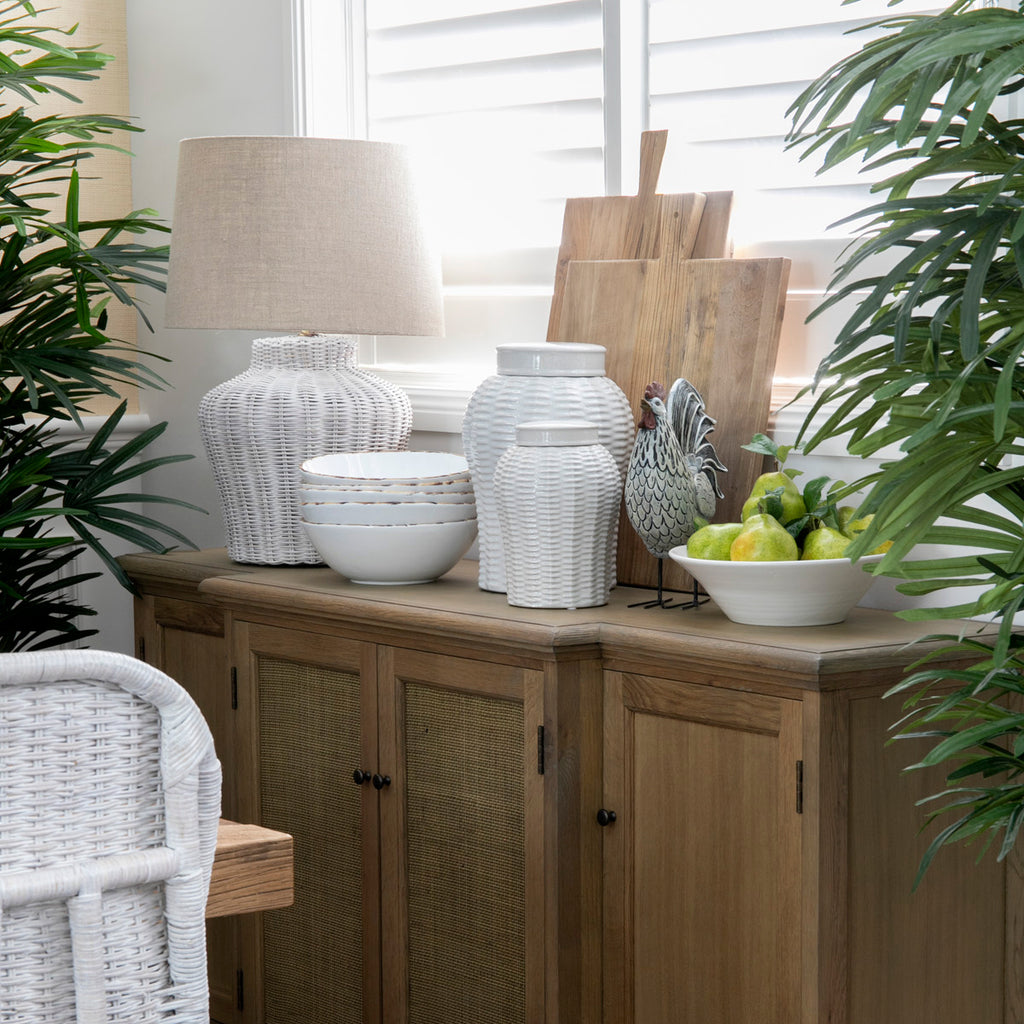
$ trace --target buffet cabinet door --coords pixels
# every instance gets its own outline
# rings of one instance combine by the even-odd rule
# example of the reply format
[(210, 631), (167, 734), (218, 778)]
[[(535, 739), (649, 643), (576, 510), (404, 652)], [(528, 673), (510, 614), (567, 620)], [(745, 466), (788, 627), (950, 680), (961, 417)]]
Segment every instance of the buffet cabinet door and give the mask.
[(611, 671), (605, 683), (604, 840), (604, 1021), (608, 1024), (677, 1024), (682, 1021), (758, 1021), (762, 1024), (789, 1024), (801, 1020), (801, 704), (797, 701)]
[(543, 811), (545, 776), (538, 771), (538, 726), (543, 722), (542, 673), (512, 666), (382, 647), (379, 656), (380, 760), (390, 779), (381, 799), (382, 915), (384, 1020), (392, 1024), (481, 1024), (535, 1024), (544, 1020), (545, 934)]
[[(209, 725), (223, 773), (221, 806), (224, 817), (233, 818), (237, 813), (235, 719), (226, 642), (226, 621), (224, 611), (204, 601), (145, 594), (136, 597), (134, 603), (137, 656), (165, 672), (183, 686), (196, 703)], [(207, 922), (207, 950), (211, 1021), (215, 1024), (250, 1024), (239, 1002), (239, 917), (214, 918)]]
[(294, 905), (250, 916), (243, 929), (247, 1005), (251, 1002), (255, 1024), (366, 1024), (380, 1019), (379, 972), (379, 905), (378, 796), (370, 781), (377, 770), (374, 645), (339, 638), (239, 621), (234, 632), (236, 666), (239, 674), (240, 756), (250, 759), (242, 767), (242, 818), (291, 834), (294, 839)]

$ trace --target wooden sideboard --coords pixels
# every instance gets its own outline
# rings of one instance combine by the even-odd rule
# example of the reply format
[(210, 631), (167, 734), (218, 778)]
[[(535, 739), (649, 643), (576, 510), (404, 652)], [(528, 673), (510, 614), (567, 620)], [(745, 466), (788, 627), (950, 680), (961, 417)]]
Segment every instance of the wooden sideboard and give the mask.
[(731, 624), (711, 604), (695, 609), (630, 608), (644, 593), (618, 588), (606, 607), (571, 612), (518, 609), (476, 586), (476, 564), (468, 561), (434, 584), (391, 588), (352, 585), (327, 568), (261, 568), (230, 563), (223, 550), (121, 559), (137, 587), (137, 653), (179, 679), (207, 714), (225, 770), (224, 814), (294, 835), (296, 900), (291, 908), (210, 922), (214, 1019), (226, 1024), (291, 1021), (501, 1024), (908, 1024), (1024, 1024), (1024, 896), (1020, 856), (999, 864), (969, 848), (941, 853), (916, 893), (910, 889), (925, 844), (917, 801), (937, 788), (936, 778), (900, 770), (915, 754), (908, 743), (885, 744), (900, 707), (881, 696), (923, 649), (909, 642), (935, 629), (859, 608), (841, 625), (796, 630)]

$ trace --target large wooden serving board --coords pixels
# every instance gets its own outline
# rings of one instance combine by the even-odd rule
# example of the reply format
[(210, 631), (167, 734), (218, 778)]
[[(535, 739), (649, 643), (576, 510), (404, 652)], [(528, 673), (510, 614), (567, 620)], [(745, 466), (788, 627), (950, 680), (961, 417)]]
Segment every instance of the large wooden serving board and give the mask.
[[(740, 509), (762, 467), (762, 458), (741, 449), (755, 433), (766, 429), (790, 263), (787, 259), (727, 259), (730, 193), (655, 195), (650, 161), (661, 162), (653, 133), (645, 133), (639, 196), (568, 201), (547, 340), (589, 342), (606, 347), (606, 372), (626, 393), (637, 416), (646, 384), (656, 380), (670, 386), (677, 377), (686, 377), (703, 395), (707, 412), (718, 422), (711, 439), (728, 472), (719, 476), (725, 498), (719, 502), (716, 521), (738, 521)], [(619, 534), (618, 579), (624, 585), (653, 586), (657, 583), (658, 561), (648, 553), (623, 513)], [(690, 579), (673, 563), (666, 563), (664, 580), (669, 589), (689, 589)], [(710, 248), (721, 252), (717, 258), (696, 258)], [(615, 253), (616, 246), (631, 248), (630, 254)]]

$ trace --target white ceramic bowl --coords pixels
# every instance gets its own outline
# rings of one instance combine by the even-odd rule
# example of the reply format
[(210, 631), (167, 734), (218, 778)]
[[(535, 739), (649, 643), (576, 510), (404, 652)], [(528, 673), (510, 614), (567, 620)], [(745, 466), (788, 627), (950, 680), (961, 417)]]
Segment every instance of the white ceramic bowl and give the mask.
[(441, 452), (397, 451), (353, 452), (326, 454), (306, 460), (301, 466), (302, 477), (305, 481), (333, 484), (346, 483), (350, 484), (354, 481), (373, 482), (374, 487), (443, 484), (471, 479), (468, 463), (464, 456)]
[(694, 577), (728, 618), (742, 624), (778, 626), (805, 626), (831, 624), (843, 621), (868, 590), (874, 578), (865, 568), (880, 561), (883, 555), (866, 555), (855, 563), (845, 558), (764, 562), (711, 560), (688, 557), (685, 545), (670, 550), (670, 557)]
[(427, 502), (387, 503), (332, 502), (328, 503), (304, 503), (300, 505), (301, 518), (307, 522), (364, 525), (406, 525), (426, 523), (453, 522), (476, 518), (476, 506), (472, 503), (454, 504), (432, 503)]
[(431, 582), (449, 571), (469, 549), (477, 535), (477, 521), (472, 519), (459, 522), (397, 526), (370, 526), (302, 523), (311, 541), (330, 567), (353, 582), (367, 584), (390, 585), (413, 584)]
[(414, 503), (429, 502), (443, 504), (475, 504), (475, 494), (471, 486), (460, 490), (445, 491), (429, 489), (419, 490), (404, 489), (352, 490), (340, 487), (318, 486), (310, 484), (300, 486), (297, 491), (301, 502), (327, 502)]

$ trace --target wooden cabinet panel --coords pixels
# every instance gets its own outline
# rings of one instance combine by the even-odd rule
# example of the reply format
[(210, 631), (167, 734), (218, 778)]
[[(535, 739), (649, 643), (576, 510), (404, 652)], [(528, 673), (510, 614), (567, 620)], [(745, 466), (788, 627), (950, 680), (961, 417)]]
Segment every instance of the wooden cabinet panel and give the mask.
[(991, 852), (979, 860), (980, 844), (945, 849), (932, 863), (916, 892), (911, 890), (921, 857), (935, 826), (922, 836), (926, 810), (916, 803), (942, 789), (942, 770), (905, 772), (904, 767), (929, 748), (910, 740), (885, 745), (897, 704), (874, 696), (850, 700), (849, 885), (857, 895), (849, 909), (849, 1024), (902, 1024), (910, 1020), (926, 1020), (934, 1024), (960, 1024), (968, 1020), (1018, 1024), (1020, 1007), (1013, 1011), (1013, 987), (1004, 987), (1004, 976), (1019, 979), (1022, 965), (1004, 962), (1021, 951), (1005, 949), (1001, 908), (1014, 906), (1006, 873)]
[[(236, 793), (233, 782), (236, 777), (234, 723), (225, 630), (226, 618), (222, 609), (194, 600), (147, 596), (135, 600), (135, 613), (138, 655), (179, 682), (196, 702), (209, 725), (223, 773), (221, 806), (223, 815), (231, 817), (237, 813)], [(242, 1024), (244, 1018), (239, 1002), (239, 970), (240, 966), (238, 921), (230, 917), (207, 921), (207, 950), (209, 969), (211, 1019), (217, 1024)]]
[(800, 1018), (800, 882), (801, 818), (797, 802), (797, 768), (800, 757), (800, 702), (682, 684), (621, 673), (609, 673), (606, 686), (605, 792), (616, 819), (605, 829), (605, 1023), (676, 1024), (680, 1021), (757, 1021), (761, 1024), (791, 1024)]
[(381, 647), (379, 656), (381, 764), (390, 772), (391, 782), (381, 801), (384, 1020), (412, 1024), (430, 1024), (441, 1019), (456, 1024), (523, 1024), (544, 1019), (543, 957), (544, 935), (542, 776), (538, 770), (537, 729), (543, 722), (541, 672)]
[(236, 775), (234, 767), (234, 719), (226, 640), (226, 616), (222, 609), (195, 601), (156, 597), (137, 601), (136, 617), (140, 656), (169, 675), (183, 686), (200, 708), (210, 728), (226, 782), (222, 789), (222, 811), (228, 818), (236, 812), (235, 795), (232, 782)]
[[(543, 777), (537, 771), (537, 726), (543, 722), (543, 673), (465, 659), (442, 657), (245, 621), (234, 622), (235, 661), (239, 667), (239, 745), (252, 752), (251, 787), (242, 790), (242, 816), (293, 835), (295, 846), (295, 901), (292, 907), (263, 914), (260, 928), (246, 927), (258, 983), (249, 987), (257, 1023), (282, 1024), (298, 1019), (326, 1024), (429, 1024), (440, 1019), (457, 1023), (526, 1024), (544, 1019)], [(366, 783), (356, 784), (353, 772), (365, 773)]]
[(378, 1014), (377, 986), (366, 983), (368, 971), (377, 970), (373, 948), (376, 941), (376, 797), (370, 786), (355, 783), (353, 771), (376, 764), (375, 735), (364, 745), (363, 715), (373, 713), (372, 647), (351, 641), (242, 622), (235, 629), (242, 745), (253, 752), (252, 785), (242, 793), (242, 817), (291, 834), (295, 842), (294, 905), (282, 910), (263, 913), (258, 927), (247, 925), (249, 960), (256, 965), (247, 995), (255, 1003), (255, 1019), (270, 1024), (289, 1024), (294, 1020), (326, 1024), (365, 1024)]

